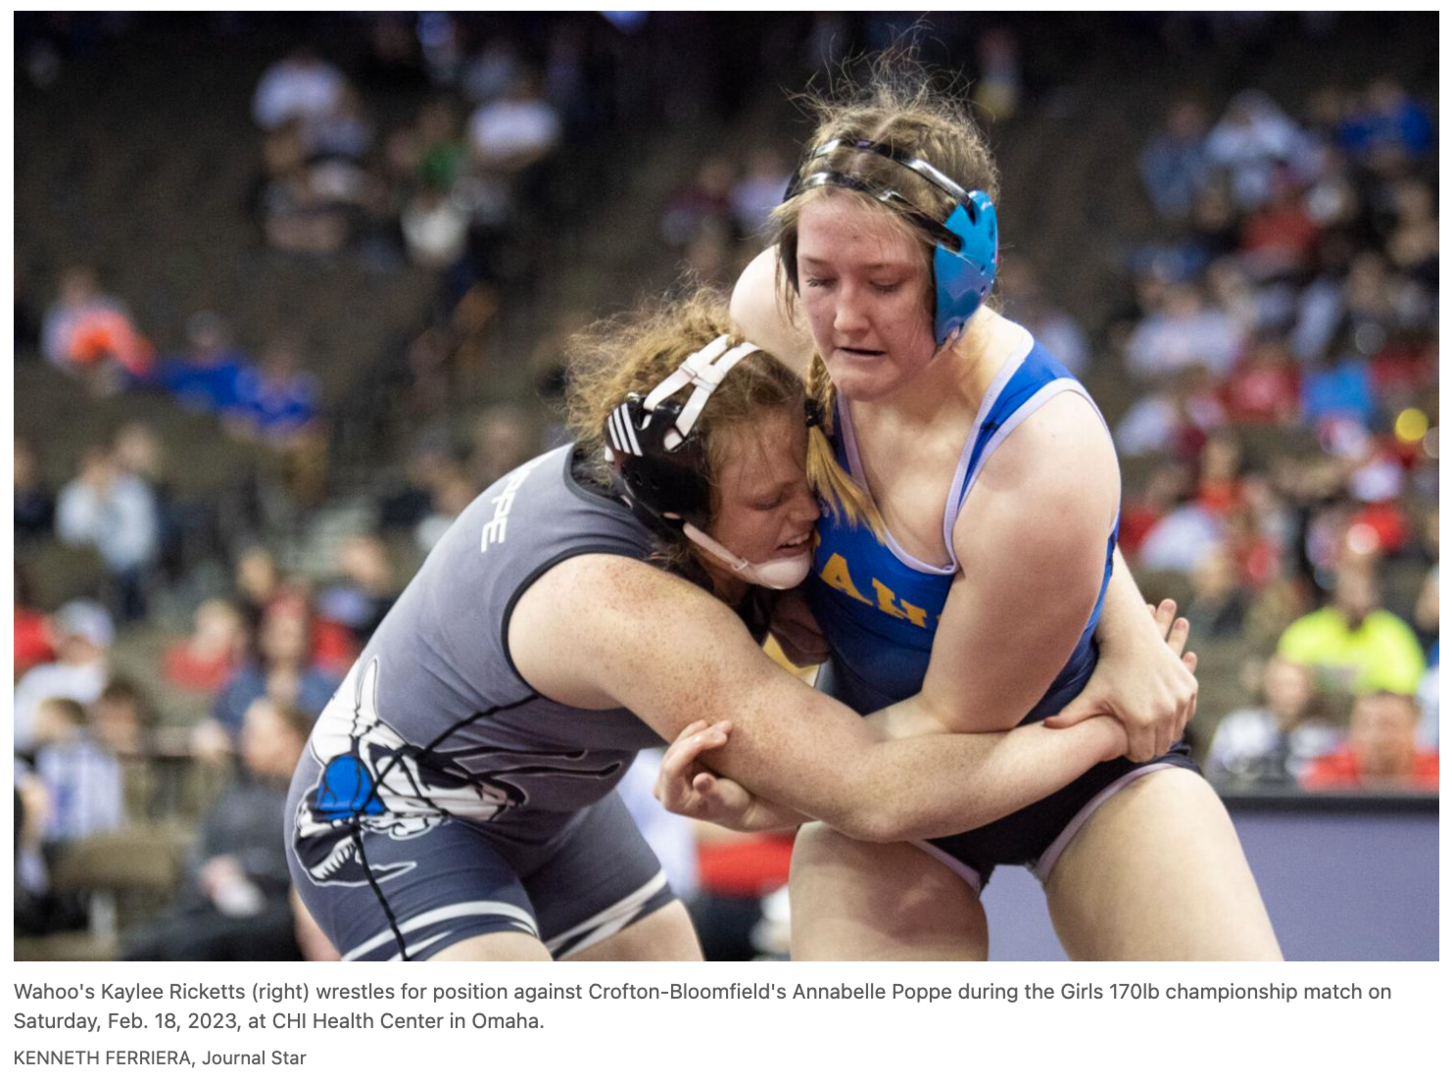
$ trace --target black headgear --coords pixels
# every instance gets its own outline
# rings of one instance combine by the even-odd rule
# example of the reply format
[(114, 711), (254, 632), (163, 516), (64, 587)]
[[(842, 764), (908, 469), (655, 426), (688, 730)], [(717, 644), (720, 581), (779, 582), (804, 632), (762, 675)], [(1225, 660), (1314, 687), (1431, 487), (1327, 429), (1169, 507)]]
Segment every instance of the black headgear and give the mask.
[[(710, 490), (706, 450), (696, 425), (709, 397), (735, 365), (761, 348), (746, 341), (730, 349), (728, 336), (722, 335), (689, 357), (645, 397), (632, 392), (607, 418), (607, 439), (612, 460), (617, 464), (616, 476), (626, 499), (639, 518), (653, 529), (680, 536), (687, 522), (704, 531), (710, 516)], [(687, 385), (695, 387), (684, 405), (671, 398)]]

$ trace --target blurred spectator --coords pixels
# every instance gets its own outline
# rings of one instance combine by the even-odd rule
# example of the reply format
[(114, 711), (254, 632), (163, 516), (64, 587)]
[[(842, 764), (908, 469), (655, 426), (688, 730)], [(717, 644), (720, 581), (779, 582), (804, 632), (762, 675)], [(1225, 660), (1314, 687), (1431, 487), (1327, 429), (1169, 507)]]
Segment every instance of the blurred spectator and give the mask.
[(684, 248), (710, 223), (729, 223), (732, 218), (732, 188), (735, 177), (735, 166), (731, 159), (723, 155), (714, 155), (703, 159), (690, 183), (673, 196), (661, 220), (661, 234), (666, 243), (675, 248)]
[(123, 676), (116, 676), (111, 678), (91, 708), (91, 728), (98, 743), (117, 757), (135, 757), (145, 754), (149, 748), (154, 717), (150, 700), (139, 684)]
[(1185, 221), (1210, 177), (1204, 146), (1209, 124), (1205, 110), (1198, 102), (1186, 99), (1172, 103), (1167, 114), (1164, 129), (1147, 144), (1140, 157), (1140, 173), (1152, 202), (1160, 215), (1173, 222)]
[(468, 506), (479, 493), (463, 464), (451, 458), (441, 463), (430, 479), (430, 511), (415, 527), (413, 536), (420, 553), (429, 552), (456, 519)]
[(1302, 273), (1310, 267), (1321, 233), (1320, 227), (1307, 211), (1300, 188), (1288, 178), (1282, 177), (1273, 182), (1271, 194), (1264, 205), (1246, 217), (1242, 226), (1240, 246), (1243, 264), (1251, 268), (1255, 277), (1262, 280), (1280, 275)]
[(1206, 160), (1212, 168), (1227, 173), (1235, 205), (1243, 212), (1254, 212), (1271, 200), (1278, 178), (1288, 175), (1307, 181), (1314, 176), (1315, 147), (1267, 93), (1254, 89), (1241, 91), (1231, 101), (1224, 115), (1207, 136), (1205, 147)]
[(23, 566), (16, 561), (14, 572), (15, 589), (14, 602), (14, 672), (17, 679), (36, 666), (54, 660), (55, 654), (52, 644), (50, 627), (44, 613), (32, 605), (27, 577)]
[(1224, 535), (1222, 519), (1197, 501), (1179, 506), (1155, 524), (1145, 536), (1139, 550), (1139, 564), (1147, 569), (1191, 574), (1217, 548)]
[(1225, 423), (1225, 412), (1220, 400), (1219, 385), (1204, 366), (1195, 365), (1170, 378), (1168, 388), (1145, 395), (1131, 405), (1114, 429), (1114, 439), (1121, 456), (1169, 452), (1191, 461), (1198, 455), (1208, 436)]
[(1242, 633), (1248, 612), (1250, 599), (1229, 541), (1210, 545), (1191, 572), (1192, 597), (1184, 612), (1198, 633), (1203, 633), (1208, 638), (1238, 637)]
[(1143, 321), (1132, 333), (1125, 347), (1126, 366), (1134, 376), (1149, 379), (1195, 366), (1204, 366), (1219, 377), (1228, 374), (1238, 359), (1243, 345), (1243, 331), (1225, 312), (1208, 306), (1203, 292), (1194, 284), (1177, 284), (1167, 291), (1163, 309)]
[(1211, 777), (1277, 783), (1302, 780), (1313, 759), (1333, 751), (1341, 741), (1341, 731), (1315, 714), (1315, 699), (1310, 675), (1302, 666), (1275, 655), (1264, 666), (1259, 707), (1239, 709), (1224, 718), (1217, 727), (1206, 756), (1206, 768)]
[(539, 449), (536, 428), (524, 410), (511, 404), (500, 404), (486, 409), (474, 425), (469, 469), (476, 491), (483, 491), (497, 480), (536, 455)]
[(52, 634), (56, 656), (55, 662), (30, 669), (15, 687), (15, 749), (28, 752), (34, 740), (33, 728), (40, 702), (48, 698), (69, 698), (88, 706), (97, 699), (110, 676), (109, 652), (114, 638), (114, 627), (111, 617), (101, 605), (91, 600), (73, 600), (62, 606), (52, 618)]
[(557, 148), (561, 134), (561, 124), (555, 109), (541, 96), (537, 77), (532, 74), (521, 74), (512, 80), (508, 92), (501, 97), (481, 105), (470, 117), (468, 123), (469, 143), (476, 163), (490, 172), (513, 174), (545, 158)]
[(396, 601), (399, 594), (386, 545), (374, 536), (355, 536), (347, 539), (339, 547), (338, 566), (346, 581), (326, 589), (320, 595), (318, 604), (319, 614), (349, 629), (356, 642), (367, 642)]
[(187, 347), (183, 354), (163, 359), (159, 367), (159, 382), (188, 412), (231, 414), (240, 404), (240, 385), (246, 372), (251, 368), (251, 360), (231, 343), (228, 327), (221, 317), (211, 311), (200, 311), (189, 318), (186, 325)]
[(999, 27), (986, 30), (978, 36), (977, 47), (979, 67), (978, 78), (973, 84), (972, 99), (974, 104), (985, 112), (989, 118), (997, 122), (1008, 120), (1017, 112), (1022, 94), (1022, 75), (1019, 64), (1017, 39), (1009, 29)]
[(401, 212), (400, 223), (410, 260), (417, 266), (439, 270), (453, 265), (464, 255), (468, 241), (471, 218), (468, 208), (443, 187), (425, 186), (412, 196)]
[(130, 622), (146, 614), (145, 576), (157, 559), (160, 541), (160, 524), (154, 495), (145, 481), (122, 470), (112, 450), (95, 445), (84, 452), (78, 476), (60, 491), (56, 515), (57, 535), (68, 544), (95, 548), (108, 567), (116, 612), (121, 622)]
[(779, 151), (769, 146), (757, 146), (751, 150), (747, 157), (745, 172), (733, 185), (729, 196), (737, 232), (744, 237), (764, 237), (770, 214), (781, 202), (791, 178), (790, 167)]
[(262, 545), (250, 545), (237, 556), (234, 569), (234, 603), (241, 613), (249, 640), (255, 640), (269, 604), (283, 593), (285, 584), (282, 573), (272, 552)]
[(1156, 466), (1141, 491), (1126, 490), (1121, 515), (1119, 543), (1126, 556), (1136, 556), (1146, 536), (1158, 522), (1172, 510), (1189, 492), (1191, 479), (1190, 470), (1184, 462), (1170, 461)]
[(154, 923), (139, 930), (126, 947), (125, 960), (269, 960), (300, 959), (289, 898), (290, 881), (283, 835), (286, 788), (309, 737), (313, 718), (292, 707), (263, 699), (248, 708), (238, 740), (243, 775), (222, 793), (207, 814), (191, 862), (191, 872), (180, 899)]
[(260, 365), (239, 381), (239, 407), (236, 413), (238, 433), (284, 449), (306, 438), (318, 418), (318, 385), (316, 377), (303, 369), (300, 343), (289, 337), (277, 337), (264, 350)]
[(357, 166), (344, 160), (310, 160), (304, 130), (299, 123), (292, 123), (270, 134), (263, 142), (263, 173), (252, 199), (267, 243), (279, 251), (306, 256), (327, 257), (339, 253), (352, 238), (354, 219), (377, 198), (370, 176)]
[(244, 714), (255, 701), (264, 697), (299, 709), (313, 717), (319, 714), (338, 686), (340, 677), (314, 663), (314, 619), (304, 598), (297, 594), (283, 594), (268, 604), (257, 638), (254, 657), (228, 681), (213, 704), (212, 717), (233, 737), (240, 731)]
[(1275, 340), (1261, 340), (1248, 349), (1224, 386), (1224, 396), (1227, 418), (1233, 423), (1256, 423), (1295, 426), (1300, 415), (1299, 373), (1284, 344)]
[(1362, 428), (1369, 428), (1373, 423), (1377, 407), (1369, 365), (1364, 357), (1349, 352), (1337, 360), (1315, 365), (1307, 369), (1302, 384), (1301, 403), (1306, 423), (1317, 427), (1324, 422), (1339, 419), (1351, 420)]
[(85, 925), (85, 913), (77, 909), (58, 911), (58, 899), (51, 894), (48, 873), (41, 845), (50, 811), (45, 785), (22, 760), (16, 758), (14, 771), (14, 931), (16, 935), (38, 935)]
[(14, 499), (15, 541), (18, 546), (40, 542), (51, 538), (54, 524), (55, 503), (50, 491), (44, 480), (38, 456), (32, 443), (27, 439), (17, 436), (14, 441)]
[(293, 121), (322, 118), (335, 111), (339, 106), (347, 87), (345, 78), (335, 66), (323, 59), (308, 44), (299, 44), (284, 58), (275, 62), (265, 69), (255, 91), (252, 106), (253, 118), (260, 127), (271, 132)]
[(432, 493), (438, 472), (447, 467), (450, 458), (448, 434), (438, 429), (426, 429), (417, 439), (406, 463), (406, 473), (401, 485), (390, 491), (381, 500), (379, 506), (379, 527), (383, 530), (405, 530), (411, 532), (428, 516), (432, 508)]
[(1353, 707), (1347, 746), (1312, 762), (1303, 782), (1307, 789), (1412, 790), (1436, 792), (1439, 784), (1439, 762), (1437, 753), (1418, 749), (1416, 744), (1419, 713), (1413, 698), (1389, 691), (1374, 691), (1358, 697)]
[(211, 694), (218, 693), (234, 673), (242, 658), (247, 638), (245, 625), (241, 614), (235, 606), (222, 599), (211, 599), (200, 604), (194, 615), (193, 635), (168, 647), (163, 660), (163, 672), (169, 684), (185, 690)]
[(1050, 300), (1042, 288), (1031, 264), (1024, 259), (1006, 261), (1000, 270), (998, 283), (1006, 314), (1029, 330), (1038, 342), (1072, 372), (1082, 376), (1088, 367), (1090, 356), (1088, 339), (1077, 320)]
[(42, 334), (43, 351), (50, 362), (84, 379), (92, 393), (105, 394), (120, 389), (128, 380), (146, 378), (153, 367), (154, 348), (136, 327), (121, 301), (102, 293), (95, 271), (88, 267), (74, 267), (63, 274), (57, 299), (46, 312)]
[(320, 114), (306, 117), (302, 121), (302, 137), (309, 161), (315, 163), (350, 164), (361, 167), (365, 163), (374, 139), (374, 130), (361, 98), (351, 87), (345, 86), (330, 109)]
[(1430, 152), (1434, 141), (1434, 127), (1428, 111), (1409, 96), (1400, 82), (1392, 76), (1382, 76), (1368, 86), (1363, 98), (1350, 109), (1341, 126), (1340, 144), (1354, 160), (1388, 172), (1408, 162), (1422, 158)]
[(48, 844), (67, 843), (115, 830), (124, 823), (122, 772), (114, 753), (95, 737), (85, 706), (73, 699), (53, 697), (42, 700), (37, 707), (34, 723), (36, 773), (46, 787), (49, 810), (44, 836)]
[(1404, 695), (1414, 694), (1426, 664), (1412, 629), (1394, 614), (1380, 608), (1380, 594), (1373, 568), (1353, 563), (1342, 567), (1337, 577), (1331, 604), (1292, 623), (1281, 637), (1276, 651), (1286, 659), (1313, 669), (1318, 685), (1359, 693), (1383, 691)]

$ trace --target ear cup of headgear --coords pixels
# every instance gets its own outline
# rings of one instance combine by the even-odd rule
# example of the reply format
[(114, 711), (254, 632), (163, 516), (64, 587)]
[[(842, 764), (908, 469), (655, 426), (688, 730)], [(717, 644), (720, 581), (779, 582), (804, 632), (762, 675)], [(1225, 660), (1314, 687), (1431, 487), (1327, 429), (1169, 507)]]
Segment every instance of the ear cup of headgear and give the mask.
[(936, 294), (935, 337), (940, 347), (969, 320), (992, 289), (996, 276), (998, 257), (998, 230), (996, 210), (990, 198), (982, 191), (972, 191), (943, 224), (961, 243), (956, 252), (943, 242), (937, 243), (933, 262)]
[(679, 402), (664, 401), (648, 412), (643, 396), (632, 393), (609, 415), (606, 434), (616, 468), (616, 478), (633, 511), (647, 526), (679, 534), (687, 522), (704, 528), (710, 512), (710, 496), (704, 448), (698, 432), (682, 439), (675, 425), (683, 409)]

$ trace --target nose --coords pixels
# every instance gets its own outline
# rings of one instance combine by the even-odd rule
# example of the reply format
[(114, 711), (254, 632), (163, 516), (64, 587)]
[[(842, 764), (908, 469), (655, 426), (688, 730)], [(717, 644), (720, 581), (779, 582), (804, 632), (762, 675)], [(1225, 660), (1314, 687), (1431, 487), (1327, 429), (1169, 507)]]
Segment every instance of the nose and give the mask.
[(850, 285), (845, 285), (839, 290), (834, 315), (833, 329), (842, 335), (851, 335), (867, 328), (868, 322), (864, 297), (860, 290)]

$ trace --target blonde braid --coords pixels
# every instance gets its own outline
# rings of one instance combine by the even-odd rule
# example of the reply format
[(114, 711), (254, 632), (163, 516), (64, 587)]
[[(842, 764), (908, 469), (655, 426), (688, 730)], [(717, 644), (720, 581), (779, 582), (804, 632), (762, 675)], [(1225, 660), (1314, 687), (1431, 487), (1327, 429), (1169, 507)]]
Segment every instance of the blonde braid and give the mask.
[(834, 517), (844, 517), (851, 526), (864, 520), (880, 541), (885, 537), (885, 529), (880, 514), (868, 494), (839, 463), (833, 450), (831, 438), (835, 426), (834, 415), (835, 391), (821, 354), (814, 350), (807, 377), (806, 389), (809, 399), (817, 404), (821, 421), (810, 429), (807, 463), (808, 478), (814, 490)]

